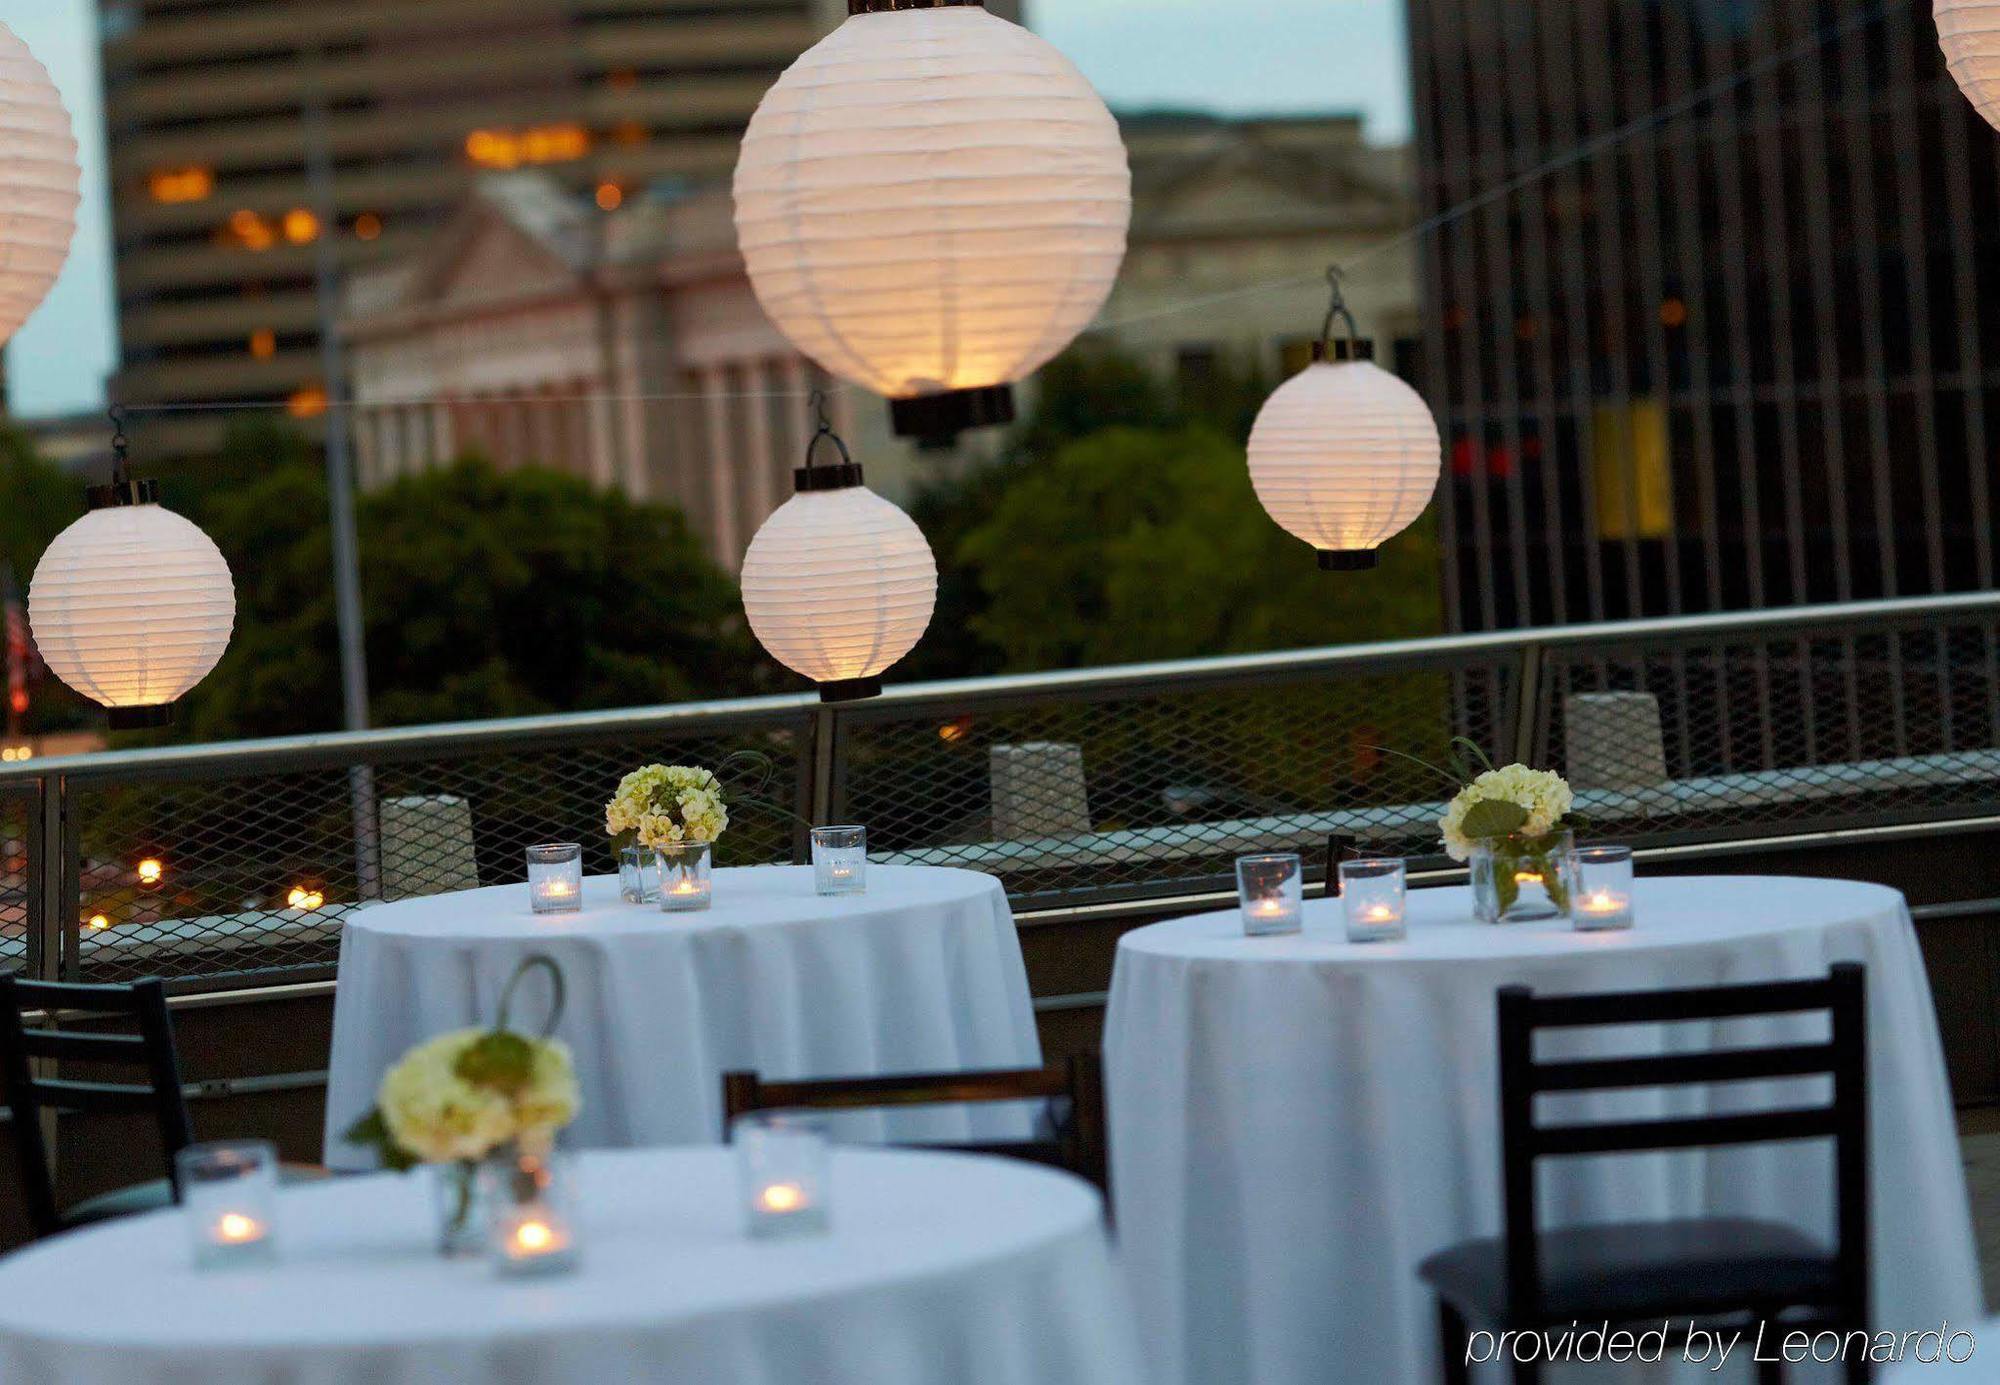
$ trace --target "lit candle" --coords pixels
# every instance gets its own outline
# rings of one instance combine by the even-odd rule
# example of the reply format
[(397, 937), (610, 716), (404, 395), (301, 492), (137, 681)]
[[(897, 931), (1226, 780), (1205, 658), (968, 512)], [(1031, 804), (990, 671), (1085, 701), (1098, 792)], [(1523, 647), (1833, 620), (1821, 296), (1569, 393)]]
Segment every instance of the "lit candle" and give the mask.
[(1406, 935), (1405, 917), (1407, 885), (1405, 862), (1394, 858), (1343, 860), (1338, 871), (1349, 942), (1368, 943), (1401, 941)]
[(550, 1208), (531, 1205), (511, 1212), (499, 1243), (499, 1267), (505, 1274), (525, 1274), (567, 1268), (574, 1262), (574, 1241), (566, 1225)]
[(798, 1212), (807, 1205), (808, 1200), (803, 1189), (796, 1183), (785, 1182), (768, 1185), (760, 1193), (757, 1201), (764, 1211), (777, 1214), (786, 1214)]
[(1571, 914), (1573, 924), (1579, 931), (1606, 931), (1627, 929), (1633, 925), (1633, 875), (1630, 849), (1618, 846), (1595, 846), (1577, 851), (1578, 887), (1572, 903)]
[(252, 1216), (237, 1212), (229, 1212), (222, 1215), (216, 1222), (212, 1233), (217, 1243), (223, 1245), (236, 1245), (250, 1243), (262, 1240), (267, 1232), (262, 1222)]
[(578, 844), (548, 844), (527, 848), (527, 871), (532, 910), (536, 913), (570, 913), (579, 911), (582, 905), (581, 848)]

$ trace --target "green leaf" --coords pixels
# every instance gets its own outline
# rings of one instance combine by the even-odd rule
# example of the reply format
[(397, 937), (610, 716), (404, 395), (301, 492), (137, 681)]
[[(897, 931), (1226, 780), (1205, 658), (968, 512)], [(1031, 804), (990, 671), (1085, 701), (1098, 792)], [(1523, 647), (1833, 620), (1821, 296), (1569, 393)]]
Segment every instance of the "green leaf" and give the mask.
[(1462, 829), (1466, 836), (1477, 840), (1509, 836), (1518, 831), (1529, 819), (1529, 811), (1520, 805), (1500, 800), (1487, 799), (1474, 803), (1464, 817)]
[(379, 1108), (372, 1108), (345, 1131), (344, 1138), (348, 1143), (374, 1148), (383, 1167), (392, 1171), (404, 1172), (422, 1162), (395, 1143)]
[(528, 1039), (508, 1031), (494, 1031), (481, 1036), (460, 1054), (454, 1065), (454, 1073), (464, 1081), (512, 1096), (528, 1086), (533, 1078), (535, 1049)]

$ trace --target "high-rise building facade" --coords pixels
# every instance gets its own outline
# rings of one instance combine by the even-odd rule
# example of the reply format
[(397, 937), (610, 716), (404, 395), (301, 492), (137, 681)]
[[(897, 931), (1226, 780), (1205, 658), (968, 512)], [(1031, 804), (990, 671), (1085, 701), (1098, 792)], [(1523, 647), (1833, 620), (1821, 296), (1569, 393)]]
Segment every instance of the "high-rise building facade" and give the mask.
[[(608, 209), (640, 187), (726, 176), (750, 112), (781, 70), (846, 12), (836, 0), (111, 0), (105, 5), (103, 50), (123, 360), (113, 395), (132, 405), (288, 398), (302, 419), (324, 407), (315, 269), (322, 238), (331, 238), (341, 269), (409, 254), (465, 195), (474, 177), (494, 169), (543, 168)], [(217, 417), (179, 415), (146, 428), (152, 445), (199, 448), (215, 438)], [(309, 175), (321, 132), (332, 185), (323, 195)], [(1017, 18), (1019, 0), (1000, 0), (995, 11)]]
[[(1409, 0), (1421, 202), (1427, 216), (1525, 178), (1522, 186), (1424, 240), (1424, 383), (1448, 439), (1442, 503), (1448, 605), (1457, 627), (1477, 629), (1985, 588), (1993, 585), (1995, 456), (2000, 433), (2000, 174), (1994, 138), (1944, 72), (1928, 4), (1849, 0)], [(1545, 177), (1524, 176), (1594, 140), (1603, 147)]]

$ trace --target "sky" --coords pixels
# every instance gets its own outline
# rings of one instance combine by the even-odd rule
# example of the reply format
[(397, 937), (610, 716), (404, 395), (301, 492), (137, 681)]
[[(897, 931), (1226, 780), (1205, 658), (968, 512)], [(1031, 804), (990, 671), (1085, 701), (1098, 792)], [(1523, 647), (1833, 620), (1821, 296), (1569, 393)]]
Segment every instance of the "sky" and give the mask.
[[(1371, 138), (1388, 143), (1409, 138), (1410, 121), (1403, 28), (1404, 0), (1029, 0), (1028, 22), (1072, 58), (1116, 108), (1196, 108), (1234, 114), (1359, 110), (1366, 117)], [(56, 79), (77, 128), (83, 171), (83, 200), (69, 262), (48, 299), (6, 349), (12, 408), (24, 417), (71, 413), (102, 407), (104, 379), (116, 363), (116, 343), (96, 45), (95, 0), (0, 0), (0, 19), (27, 43)]]

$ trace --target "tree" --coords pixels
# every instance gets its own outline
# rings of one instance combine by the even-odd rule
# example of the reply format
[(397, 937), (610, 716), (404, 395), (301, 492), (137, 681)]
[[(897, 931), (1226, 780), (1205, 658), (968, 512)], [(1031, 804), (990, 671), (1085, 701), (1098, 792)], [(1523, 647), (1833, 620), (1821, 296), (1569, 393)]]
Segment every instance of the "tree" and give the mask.
[(1256, 503), (1240, 448), (1207, 427), (1170, 430), (1112, 429), (1070, 444), (1042, 464), (1020, 467), (989, 515), (958, 544), (954, 558), (974, 571), (985, 605), (971, 623), (1008, 670), (1025, 671), (1294, 647), (1434, 633), (1440, 622), (1434, 542), (1422, 528), (1388, 545), (1380, 570), (1339, 576), (1320, 572), (1309, 549), (1280, 530)]
[[(710, 560), (678, 511), (639, 504), (560, 473), (532, 468), (502, 474), (474, 458), (360, 496), (357, 513), (372, 715), (379, 724), (409, 724), (678, 701), (754, 691), (758, 670), (733, 584)], [(186, 481), (195, 514), (228, 557), (237, 580), (239, 606), (236, 636), (221, 665), (190, 696), (186, 727), (195, 740), (331, 729), (340, 723), (338, 662), (324, 475), (297, 435), (266, 427), (238, 434), (217, 471), (228, 483)], [(243, 458), (265, 458), (263, 475), (243, 482)]]

